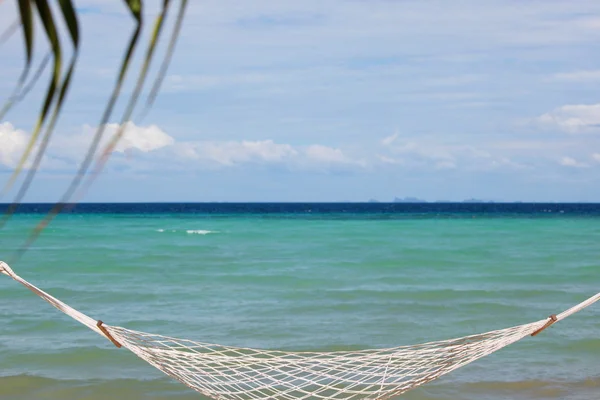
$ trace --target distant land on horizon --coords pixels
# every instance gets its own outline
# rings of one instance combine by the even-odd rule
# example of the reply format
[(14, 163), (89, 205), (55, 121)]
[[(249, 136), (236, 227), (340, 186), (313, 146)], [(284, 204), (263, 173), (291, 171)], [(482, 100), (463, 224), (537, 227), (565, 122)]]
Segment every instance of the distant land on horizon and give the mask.
[[(84, 205), (115, 204), (365, 204), (369, 203), (392, 204), (398, 203), (413, 204), (600, 204), (600, 201), (558, 201), (554, 200), (534, 201), (510, 200), (511, 201), (497, 200), (489, 200), (474, 198), (470, 198), (462, 200), (427, 200), (415, 197), (406, 197), (402, 198), (396, 197), (391, 200), (380, 200), (373, 198), (366, 200), (341, 200), (305, 201), (301, 200), (291, 201), (221, 201), (214, 200), (206, 201), (101, 201), (83, 201), (76, 203), (67, 203), (68, 206)], [(38, 202), (26, 201), (19, 204), (22, 205), (53, 205), (57, 202)], [(0, 207), (6, 207), (12, 204), (9, 202), (0, 202)]]
[[(84, 201), (76, 203), (67, 203), (66, 206), (113, 204), (184, 204), (370, 204), (464, 204), (600, 204), (600, 201), (558, 201), (554, 200), (534, 201), (511, 200), (507, 201), (501, 200), (488, 200), (472, 198), (461, 200), (427, 200), (414, 197), (410, 197), (400, 198), (396, 197), (391, 200), (380, 200), (373, 198), (366, 200), (341, 200), (305, 201), (301, 200), (293, 201), (221, 201), (214, 200), (208, 201), (101, 201), (92, 201), (88, 202)], [(41, 205), (45, 206), (58, 204), (55, 202), (22, 202), (18, 205), (28, 206), (33, 205)], [(13, 203), (7, 202), (0, 202), (0, 207), (7, 207)]]
[[(441, 200), (437, 200), (430, 202), (433, 203), (497, 203), (493, 200), (485, 200), (474, 198), (470, 198), (461, 201)], [(402, 198), (396, 197), (390, 202), (395, 203), (430, 203), (429, 201), (415, 197), (406, 197)], [(372, 203), (380, 203), (380, 201), (375, 199), (371, 199), (367, 202)], [(522, 201), (509, 201), (504, 203), (522, 203)]]

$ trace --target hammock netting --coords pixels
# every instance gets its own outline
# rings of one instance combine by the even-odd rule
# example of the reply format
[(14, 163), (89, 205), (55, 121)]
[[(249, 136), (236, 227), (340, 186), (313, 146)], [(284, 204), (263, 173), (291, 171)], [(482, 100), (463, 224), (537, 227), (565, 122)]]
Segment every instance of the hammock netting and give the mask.
[(11, 277), (66, 314), (110, 340), (117, 346), (126, 348), (145, 361), (189, 387), (211, 398), (239, 400), (268, 399), (294, 400), (299, 399), (385, 399), (399, 395), (503, 348), (527, 336), (536, 334), (553, 324), (600, 300), (600, 293), (560, 314), (532, 323), (459, 338), (401, 347), (352, 351), (318, 352), (294, 352), (233, 347), (181, 339), (131, 330), (121, 327), (108, 325), (87, 316), (48, 294), (15, 274), (6, 263), (0, 262), (0, 272)]

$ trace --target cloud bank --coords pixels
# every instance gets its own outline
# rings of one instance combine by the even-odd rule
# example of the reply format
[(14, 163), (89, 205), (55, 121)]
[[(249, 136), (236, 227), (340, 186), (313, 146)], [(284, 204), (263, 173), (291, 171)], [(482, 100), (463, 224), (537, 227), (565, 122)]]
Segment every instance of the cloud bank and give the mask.
[[(311, 169), (318, 167), (360, 166), (362, 162), (351, 159), (340, 149), (319, 144), (301, 145), (293, 146), (289, 144), (277, 143), (272, 140), (212, 141), (179, 141), (155, 125), (141, 126), (128, 122), (123, 128), (124, 135), (113, 150), (117, 165), (122, 166), (124, 161), (131, 166), (142, 165), (146, 169), (161, 170), (167, 161), (171, 166), (175, 165), (185, 168), (229, 168), (247, 165), (282, 165), (297, 169)], [(49, 160), (60, 160), (74, 167), (83, 157), (93, 139), (96, 129), (87, 125), (82, 128), (80, 133), (68, 135), (57, 135), (49, 147), (46, 156)], [(17, 129), (9, 123), (0, 124), (0, 164), (13, 168), (25, 148), (30, 135), (24, 131)], [(121, 127), (117, 124), (107, 124), (103, 138), (98, 149), (104, 149), (109, 143), (112, 137)], [(54, 165), (50, 162), (46, 166), (50, 171)]]
[(599, 104), (583, 105), (565, 105), (557, 108), (550, 112), (543, 114), (536, 119), (538, 123), (545, 127), (552, 128), (556, 128), (570, 134), (593, 133), (600, 133), (600, 102)]
[[(272, 139), (240, 140), (179, 140), (156, 125), (139, 126), (129, 121), (124, 127), (124, 135), (113, 151), (114, 168), (126, 167), (132, 170), (156, 171), (167, 170), (209, 170), (258, 166), (297, 171), (352, 171), (386, 169), (434, 171), (446, 170), (483, 171), (501, 170), (508, 171), (543, 168), (553, 165), (568, 168), (582, 168), (600, 165), (600, 153), (589, 142), (571, 139), (583, 133), (600, 132), (600, 104), (587, 105), (564, 105), (534, 119), (542, 129), (558, 130), (565, 133), (564, 139), (544, 140), (491, 140), (470, 144), (453, 141), (444, 141), (430, 135), (414, 135), (397, 132), (386, 137), (374, 138), (370, 144), (345, 142), (346, 148), (315, 143), (298, 144), (280, 143)], [(44, 167), (50, 171), (54, 168), (75, 167), (91, 143), (96, 129), (86, 124), (77, 134), (57, 135), (48, 150)], [(6, 122), (0, 126), (0, 164), (10, 168), (14, 167), (30, 135)], [(121, 127), (117, 124), (107, 124), (100, 148), (104, 148), (112, 137)]]

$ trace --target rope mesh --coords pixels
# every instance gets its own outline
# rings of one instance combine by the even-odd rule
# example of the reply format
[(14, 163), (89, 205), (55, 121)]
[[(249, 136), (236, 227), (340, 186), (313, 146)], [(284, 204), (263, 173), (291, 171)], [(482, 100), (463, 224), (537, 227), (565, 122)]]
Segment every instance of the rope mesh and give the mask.
[(535, 333), (600, 300), (600, 293), (555, 317), (527, 324), (480, 334), (453, 339), (400, 347), (354, 351), (316, 352), (292, 352), (234, 347), (205, 343), (142, 332), (104, 324), (99, 330), (96, 321), (72, 308), (18, 276), (4, 263), (0, 261), (0, 272), (11, 277), (60, 310), (102, 335), (121, 345), (161, 371), (202, 394), (217, 399), (246, 400), (260, 399), (287, 400), (312, 399), (386, 399), (406, 392)]
[(203, 394), (212, 398), (244, 400), (259, 399), (383, 399), (398, 395), (496, 351), (529, 335), (546, 324), (546, 319), (534, 323), (472, 336), (417, 345), (373, 350), (332, 352), (290, 352), (233, 347), (192, 341), (135, 331), (119, 327), (107, 326), (107, 330), (120, 343), (141, 358), (165, 373)]

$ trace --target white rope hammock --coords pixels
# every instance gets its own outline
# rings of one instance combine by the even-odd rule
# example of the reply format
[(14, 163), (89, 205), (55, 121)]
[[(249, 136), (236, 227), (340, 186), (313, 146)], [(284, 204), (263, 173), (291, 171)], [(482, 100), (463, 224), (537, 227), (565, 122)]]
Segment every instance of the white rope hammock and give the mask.
[(192, 341), (136, 331), (116, 326), (111, 326), (95, 320), (69, 306), (16, 275), (6, 263), (0, 261), (0, 272), (12, 278), (64, 313), (105, 337), (118, 347), (124, 347), (155, 367), (196, 391), (215, 399), (249, 400), (256, 399), (387, 399), (426, 383), (528, 336), (537, 334), (551, 325), (600, 300), (600, 293), (560, 314), (532, 323), (460, 338), (400, 347), (355, 351), (317, 352), (292, 352), (233, 347)]

